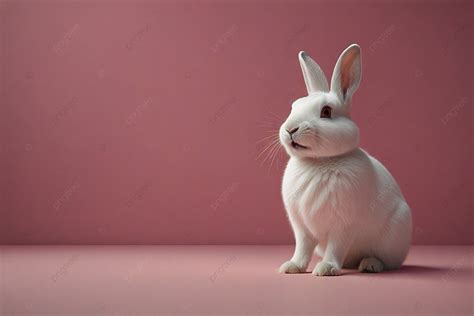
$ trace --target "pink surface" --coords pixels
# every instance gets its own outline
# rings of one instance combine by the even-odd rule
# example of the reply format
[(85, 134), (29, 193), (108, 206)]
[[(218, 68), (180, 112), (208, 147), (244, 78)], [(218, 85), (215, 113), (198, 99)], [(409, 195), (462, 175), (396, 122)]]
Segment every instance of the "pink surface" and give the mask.
[(316, 277), (311, 274), (282, 275), (275, 272), (279, 265), (290, 256), (293, 247), (285, 246), (35, 246), (0, 246), (1, 262), (1, 314), (44, 315), (219, 315), (387, 315), (473, 315), (473, 262), (474, 246), (414, 246), (405, 265), (401, 270), (375, 274), (362, 274), (347, 269), (342, 277)]
[[(296, 54), (304, 49), (315, 58), (329, 76), (340, 52), (354, 41), (363, 49), (363, 80), (354, 98), (353, 119), (360, 125), (362, 146), (382, 161), (393, 172), (414, 212), (414, 243), (472, 244), (472, 1), (354, 2), (233, 2), (191, 1), (178, 3), (170, 1), (69, 1), (0, 1), (0, 102), (1, 150), (0, 243), (159, 243), (164, 244), (289, 243), (293, 238), (280, 200), (280, 181), (285, 159), (282, 154), (272, 166), (257, 159), (266, 142), (257, 143), (287, 115), (292, 100), (306, 93)], [(316, 287), (316, 279), (301, 278)], [(275, 279), (275, 287), (288, 279)]]

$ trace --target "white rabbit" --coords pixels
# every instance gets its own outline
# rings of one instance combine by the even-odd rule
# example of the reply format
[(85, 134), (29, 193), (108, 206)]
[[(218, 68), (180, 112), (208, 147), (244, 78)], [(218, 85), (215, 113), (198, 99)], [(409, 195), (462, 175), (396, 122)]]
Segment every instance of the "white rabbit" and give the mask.
[(280, 141), (290, 157), (283, 179), (282, 192), (284, 203), (294, 234), (296, 243), (293, 257), (279, 268), (281, 273), (298, 273), (305, 272), (315, 250), (322, 259), (312, 271), (315, 276), (339, 275), (342, 267), (355, 268), (362, 272), (375, 272), (400, 268), (409, 250), (412, 229), (411, 212), (395, 180), (382, 164), (359, 147), (359, 129), (350, 117), (351, 99), (361, 80), (361, 51), (358, 45), (352, 44), (340, 56), (335, 66), (330, 89), (323, 71), (304, 51), (298, 54), (308, 94), (293, 103), (290, 115), (279, 130)]

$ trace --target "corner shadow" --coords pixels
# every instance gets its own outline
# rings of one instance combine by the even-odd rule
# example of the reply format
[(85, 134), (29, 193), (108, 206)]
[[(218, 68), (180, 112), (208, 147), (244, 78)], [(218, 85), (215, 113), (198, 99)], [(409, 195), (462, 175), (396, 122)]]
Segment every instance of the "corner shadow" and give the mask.
[(401, 277), (399, 276), (408, 277), (438, 277), (441, 279), (446, 280), (454, 278), (472, 277), (473, 272), (472, 268), (466, 267), (437, 267), (417, 265), (403, 265), (400, 269), (384, 271), (379, 273), (361, 273), (356, 270), (350, 270), (343, 274), (351, 275), (358, 274), (365, 274), (381, 276), (387, 276), (387, 277), (391, 275)]
[(418, 265), (403, 265), (400, 269), (394, 270), (385, 271), (384, 273), (387, 274), (418, 274), (416, 275), (425, 274), (441, 274), (441, 275), (449, 272), (450, 270), (449, 268), (441, 267), (434, 267)]

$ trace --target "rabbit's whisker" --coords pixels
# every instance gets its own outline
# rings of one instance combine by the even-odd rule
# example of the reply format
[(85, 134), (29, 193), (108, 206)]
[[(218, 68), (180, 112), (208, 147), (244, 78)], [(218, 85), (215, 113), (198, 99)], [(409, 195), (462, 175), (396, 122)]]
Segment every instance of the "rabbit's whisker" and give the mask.
[(272, 151), (272, 159), (270, 165), (269, 169), (270, 168), (271, 168), (275, 159), (275, 158), (278, 154), (280, 150), (281, 146), (281, 144), (279, 143), (273, 148), (277, 148)]
[(272, 140), (272, 141), (278, 138), (278, 135), (276, 135), (272, 134), (274, 135), (269, 135), (262, 138), (255, 143), (258, 144), (264, 141)]
[(268, 151), (267, 152), (264, 159), (261, 164), (262, 166), (266, 161), (270, 160), (273, 154), (273, 151), (279, 146), (279, 142), (275, 142), (271, 144)]
[(279, 139), (273, 139), (275, 140), (271, 140), (266, 146), (263, 150), (257, 157), (256, 159), (258, 159), (259, 158), (273, 146), (279, 142)]

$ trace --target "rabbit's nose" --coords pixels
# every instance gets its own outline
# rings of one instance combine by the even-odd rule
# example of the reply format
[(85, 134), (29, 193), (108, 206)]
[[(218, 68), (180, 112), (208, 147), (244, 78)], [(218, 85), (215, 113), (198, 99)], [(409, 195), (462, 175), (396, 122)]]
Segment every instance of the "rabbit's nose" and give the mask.
[(299, 127), (296, 127), (290, 130), (287, 129), (286, 131), (291, 135), (295, 133), (297, 130), (298, 132)]

